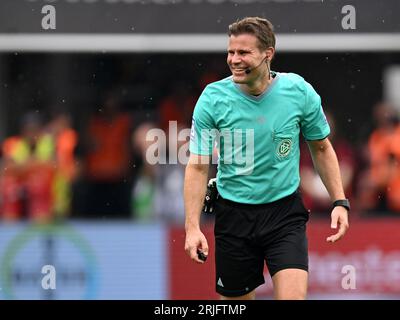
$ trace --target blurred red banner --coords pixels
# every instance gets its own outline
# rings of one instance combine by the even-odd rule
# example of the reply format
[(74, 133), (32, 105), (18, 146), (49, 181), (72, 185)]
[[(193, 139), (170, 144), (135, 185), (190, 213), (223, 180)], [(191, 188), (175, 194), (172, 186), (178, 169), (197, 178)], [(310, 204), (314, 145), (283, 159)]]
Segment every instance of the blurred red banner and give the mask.
[[(310, 275), (309, 280), (309, 295), (316, 297), (322, 296), (339, 298), (354, 297), (383, 297), (396, 295), (400, 297), (400, 219), (374, 219), (370, 219), (351, 221), (351, 226), (344, 238), (338, 242), (333, 244), (326, 242), (326, 238), (334, 232), (330, 228), (330, 221), (309, 221), (308, 227)], [(169, 267), (169, 299), (217, 299), (218, 297), (215, 292), (214, 241), (212, 225), (202, 227), (210, 247), (210, 255), (205, 265), (199, 265), (191, 261), (184, 250), (184, 244), (185, 236), (183, 228), (171, 228), (169, 235), (170, 252)], [(270, 299), (272, 295), (272, 285), (266, 267), (264, 275), (266, 284), (257, 288), (257, 297), (261, 299)]]

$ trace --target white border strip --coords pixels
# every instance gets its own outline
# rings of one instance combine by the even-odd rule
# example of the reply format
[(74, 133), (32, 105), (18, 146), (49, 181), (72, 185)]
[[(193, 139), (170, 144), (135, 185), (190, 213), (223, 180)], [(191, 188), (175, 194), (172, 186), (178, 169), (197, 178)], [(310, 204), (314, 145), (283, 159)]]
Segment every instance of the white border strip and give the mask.
[[(107, 34), (0, 34), (0, 52), (128, 52), (226, 52), (227, 35), (223, 34)], [(293, 35), (283, 34), (277, 34), (277, 51), (283, 52), (360, 51), (400, 51), (400, 33), (391, 34), (387, 33), (383, 34), (370, 33), (372, 34), (297, 34)]]

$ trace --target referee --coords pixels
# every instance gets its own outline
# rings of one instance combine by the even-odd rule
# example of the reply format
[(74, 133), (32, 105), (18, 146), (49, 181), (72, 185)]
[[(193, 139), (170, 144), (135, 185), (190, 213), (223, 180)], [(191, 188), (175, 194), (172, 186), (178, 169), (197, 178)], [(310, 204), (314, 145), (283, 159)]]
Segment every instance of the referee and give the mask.
[(349, 226), (348, 219), (349, 201), (345, 198), (336, 154), (328, 139), (330, 129), (323, 112), (320, 97), (309, 83), (297, 74), (271, 71), (270, 65), (275, 53), (275, 37), (272, 24), (268, 20), (256, 17), (247, 17), (230, 25), (227, 60), (232, 76), (208, 85), (199, 98), (193, 114), (189, 161), (186, 168), (184, 192), (186, 241), (185, 250), (195, 262), (204, 263), (199, 257), (198, 252), (208, 255), (208, 243), (200, 228), (200, 218), (207, 182), (209, 164), (215, 142), (219, 152), (217, 182), (218, 198), (215, 204), (215, 249), (216, 271), (215, 286), (222, 299), (255, 299), (255, 288), (265, 282), (263, 274), (265, 260), (273, 283), (275, 299), (305, 299), (307, 294), (308, 272), (308, 244), (306, 234), (306, 224), (309, 218), (298, 189), (300, 180), (299, 171), (299, 136), (301, 132), (308, 144), (316, 168), (332, 199), (331, 228), (337, 229), (337, 233), (328, 237), (327, 241), (333, 243), (343, 237)]

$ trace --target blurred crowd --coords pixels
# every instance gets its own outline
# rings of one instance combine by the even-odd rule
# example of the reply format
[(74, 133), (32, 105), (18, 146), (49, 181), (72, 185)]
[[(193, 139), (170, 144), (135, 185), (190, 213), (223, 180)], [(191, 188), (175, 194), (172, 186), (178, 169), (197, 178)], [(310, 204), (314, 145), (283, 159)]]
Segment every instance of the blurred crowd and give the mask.
[[(164, 221), (172, 223), (182, 223), (184, 216), (182, 193), (185, 163), (177, 161), (170, 165), (168, 157), (177, 158), (177, 154), (185, 143), (188, 149), (188, 133), (186, 141), (177, 135), (183, 130), (190, 131), (192, 112), (198, 96), (206, 84), (217, 80), (218, 76), (212, 73), (206, 73), (200, 78), (198, 88), (188, 89), (184, 83), (175, 82), (169, 94), (161, 99), (153, 116), (134, 113), (125, 109), (120, 95), (114, 89), (106, 90), (99, 107), (94, 108), (82, 127), (74, 126), (73, 116), (67, 107), (50, 106), (44, 110), (29, 111), (20, 118), (18, 132), (14, 135), (7, 137), (1, 141), (0, 178), (0, 220), (8, 222), (26, 220), (41, 222), (61, 221), (65, 219), (133, 219), (144, 222), (155, 221)], [(162, 130), (165, 134), (166, 147), (161, 147), (160, 141), (146, 141), (146, 135), (151, 129)], [(165, 159), (154, 164), (148, 161), (147, 155), (152, 145), (157, 149), (159, 159)], [(169, 130), (171, 120), (175, 123), (175, 131)], [(176, 145), (170, 151), (170, 141), (175, 141)]]
[[(193, 109), (201, 88), (191, 91), (182, 84), (176, 83), (171, 94), (161, 99), (154, 117), (150, 119), (135, 121), (132, 114), (122, 109), (119, 99), (110, 91), (104, 96), (100, 107), (91, 114), (83, 130), (77, 130), (67, 109), (53, 108), (46, 117), (42, 112), (32, 111), (21, 117), (19, 134), (5, 138), (1, 143), (0, 198), (0, 217), (2, 221), (29, 220), (43, 222), (66, 219), (132, 219), (143, 222), (158, 221), (181, 224), (185, 220), (182, 194), (185, 164), (178, 161), (168, 165), (170, 157), (177, 158), (181, 146), (188, 143), (176, 134), (190, 127)], [(362, 146), (356, 146), (341, 135), (332, 108), (326, 107), (326, 115), (331, 127), (330, 139), (336, 151), (339, 161), (346, 194), (352, 201), (353, 210), (358, 216), (400, 214), (400, 127), (397, 111), (385, 102), (380, 102), (373, 107), (374, 128)], [(313, 162), (306, 143), (301, 141), (301, 187), (305, 204), (315, 216), (325, 216), (330, 212), (331, 202), (327, 192), (313, 166)], [(160, 128), (165, 134), (165, 141), (175, 141), (176, 148), (167, 143), (165, 148), (154, 148), (154, 142), (145, 140), (148, 131)], [(166, 162), (152, 163), (147, 160), (149, 150), (155, 151), (154, 157), (166, 158)], [(201, 86), (218, 79), (217, 75), (205, 74)], [(170, 130), (170, 121), (177, 123), (177, 133)], [(214, 164), (210, 172), (210, 177), (214, 176), (217, 170)]]
[[(344, 189), (347, 197), (351, 199), (353, 210), (359, 217), (370, 216), (396, 215), (400, 214), (400, 124), (397, 110), (385, 102), (378, 102), (372, 109), (374, 127), (363, 144), (357, 146), (352, 144), (347, 137), (341, 135), (336, 125), (337, 120), (330, 111), (325, 113), (331, 128), (330, 140), (335, 149), (339, 161)], [(301, 149), (301, 188), (306, 206), (315, 214), (326, 214), (331, 207), (331, 202), (328, 194), (313, 166), (312, 159), (304, 142)]]

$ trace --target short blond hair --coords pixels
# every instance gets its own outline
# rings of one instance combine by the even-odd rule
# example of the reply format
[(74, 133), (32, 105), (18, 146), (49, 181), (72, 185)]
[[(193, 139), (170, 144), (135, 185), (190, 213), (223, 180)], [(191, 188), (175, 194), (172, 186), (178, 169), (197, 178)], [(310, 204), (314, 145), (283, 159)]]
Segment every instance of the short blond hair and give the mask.
[(275, 40), (274, 28), (272, 24), (269, 20), (263, 18), (257, 17), (247, 17), (233, 23), (229, 25), (228, 36), (234, 35), (235, 36), (242, 34), (250, 34), (254, 35), (258, 39), (259, 45), (260, 50), (265, 50), (270, 47), (275, 48), (276, 38)]

